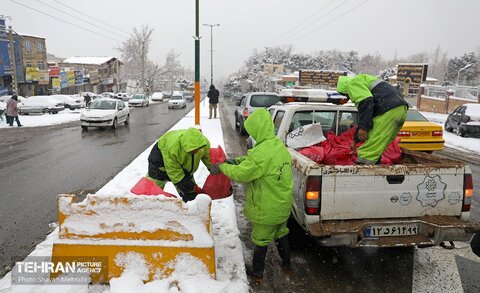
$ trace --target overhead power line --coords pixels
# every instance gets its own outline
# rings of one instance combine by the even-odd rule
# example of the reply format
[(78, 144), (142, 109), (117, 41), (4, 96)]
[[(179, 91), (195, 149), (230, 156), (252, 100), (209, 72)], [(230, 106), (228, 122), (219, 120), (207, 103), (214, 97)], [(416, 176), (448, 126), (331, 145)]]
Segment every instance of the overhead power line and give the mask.
[(78, 25), (63, 19), (62, 18), (51, 15), (42, 11), (26, 5), (22, 3), (13, 0), (10, 1), (16, 4), (24, 7), (37, 12), (60, 21), (71, 25), (75, 27), (89, 32), (103, 37), (121, 43), (122, 41), (113, 38), (106, 35), (89, 29)]
[(316, 29), (312, 30), (305, 34), (291, 40), (293, 41), (301, 39), (315, 32), (333, 22), (341, 18), (354, 10), (358, 8), (370, 0), (365, 0), (352, 8), (348, 10), (342, 14), (318, 27)]
[(293, 31), (297, 29), (314, 17), (318, 15), (318, 13), (322, 11), (335, 1), (336, 0), (331, 0), (331, 1), (326, 4), (326, 5), (316, 11), (311, 15), (300, 23), (294, 26), (290, 29), (278, 37), (277, 37), (275, 42), (272, 43), (275, 43), (281, 40), (286, 36), (293, 32)]
[[(316, 18), (311, 22), (305, 26), (302, 27), (296, 30), (294, 31), (296, 32), (289, 34), (293, 36), (294, 35), (300, 33), (305, 30), (312, 26), (316, 23), (329, 15), (348, 2), (350, 0), (345, 0), (338, 5), (334, 7), (325, 13)], [(282, 38), (285, 39), (289, 39), (287, 38)]]
[(115, 29), (120, 32), (130, 35), (130, 32), (124, 30), (124, 29), (113, 26), (105, 22), (95, 18), (81, 11), (63, 3), (57, 0), (52, 0), (55, 2), (62, 6), (63, 6), (76, 12), (90, 19), (107, 26), (111, 28)]
[(124, 38), (125, 36), (96, 24), (88, 21), (79, 17), (68, 12), (53, 6), (40, 0), (35, 0), (39, 3), (50, 8), (60, 12), (76, 19), (93, 26), (95, 27)]

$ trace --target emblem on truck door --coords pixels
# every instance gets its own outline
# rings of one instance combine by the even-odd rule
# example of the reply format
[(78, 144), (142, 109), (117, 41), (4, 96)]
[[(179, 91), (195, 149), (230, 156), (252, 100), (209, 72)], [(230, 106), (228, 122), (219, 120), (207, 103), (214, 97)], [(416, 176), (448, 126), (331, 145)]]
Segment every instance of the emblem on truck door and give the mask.
[(418, 192), (416, 199), (420, 201), (423, 207), (429, 206), (434, 207), (438, 204), (437, 203), (445, 198), (445, 194), (446, 184), (442, 182), (440, 176), (437, 175), (433, 176), (427, 175), (423, 182), (417, 186)]

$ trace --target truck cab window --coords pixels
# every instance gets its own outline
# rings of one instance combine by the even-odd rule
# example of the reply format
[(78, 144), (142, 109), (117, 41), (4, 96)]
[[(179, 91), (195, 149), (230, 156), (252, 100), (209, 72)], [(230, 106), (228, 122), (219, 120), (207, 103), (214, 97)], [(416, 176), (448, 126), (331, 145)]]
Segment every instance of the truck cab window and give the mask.
[(273, 122), (274, 126), (274, 130), (275, 134), (277, 134), (283, 118), (285, 114), (285, 112), (283, 111), (278, 111), (276, 114)]

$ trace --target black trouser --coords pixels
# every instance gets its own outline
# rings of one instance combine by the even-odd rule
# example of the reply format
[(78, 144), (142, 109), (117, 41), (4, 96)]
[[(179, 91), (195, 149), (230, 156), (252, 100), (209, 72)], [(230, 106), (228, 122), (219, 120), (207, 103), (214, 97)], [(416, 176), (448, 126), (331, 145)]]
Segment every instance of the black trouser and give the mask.
[(14, 119), (16, 121), (17, 125), (18, 126), (22, 126), (18, 118), (18, 116), (8, 116), (10, 120), (9, 123), (10, 126), (13, 126)]

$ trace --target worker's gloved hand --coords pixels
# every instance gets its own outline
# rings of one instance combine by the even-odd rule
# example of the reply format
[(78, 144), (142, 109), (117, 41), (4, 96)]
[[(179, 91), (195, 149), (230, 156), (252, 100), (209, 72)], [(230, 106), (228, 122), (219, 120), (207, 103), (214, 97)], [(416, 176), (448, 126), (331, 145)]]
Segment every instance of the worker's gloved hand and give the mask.
[(358, 141), (363, 142), (368, 139), (367, 134), (367, 130), (363, 129), (359, 129), (358, 132)]
[(197, 194), (204, 193), (204, 191), (197, 185), (195, 185), (193, 190), (195, 190), (193, 191)]
[(350, 150), (355, 153), (357, 151), (356, 148), (356, 143), (357, 142), (353, 141), (350, 146)]
[(212, 166), (210, 169), (210, 173), (214, 175), (218, 174), (219, 172), (220, 174), (220, 166), (219, 168), (220, 163), (217, 163), (213, 165)]
[(236, 158), (229, 158), (231, 159), (227, 159), (226, 158), (225, 163), (235, 165), (237, 165), (237, 163), (235, 159)]

